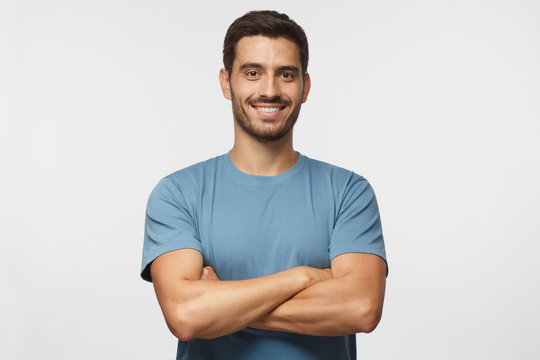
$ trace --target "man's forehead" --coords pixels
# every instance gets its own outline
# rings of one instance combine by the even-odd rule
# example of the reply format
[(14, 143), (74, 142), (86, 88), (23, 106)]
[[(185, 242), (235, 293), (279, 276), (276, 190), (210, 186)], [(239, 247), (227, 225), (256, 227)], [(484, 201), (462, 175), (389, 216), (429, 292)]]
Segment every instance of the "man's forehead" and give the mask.
[(301, 62), (300, 57), (300, 51), (298, 45), (294, 42), (284, 37), (280, 37), (274, 38), (260, 35), (242, 37), (238, 42), (236, 48), (233, 66), (241, 66), (245, 63), (265, 63), (269, 62), (274, 63), (284, 63), (282, 65), (294, 65), (299, 66)]

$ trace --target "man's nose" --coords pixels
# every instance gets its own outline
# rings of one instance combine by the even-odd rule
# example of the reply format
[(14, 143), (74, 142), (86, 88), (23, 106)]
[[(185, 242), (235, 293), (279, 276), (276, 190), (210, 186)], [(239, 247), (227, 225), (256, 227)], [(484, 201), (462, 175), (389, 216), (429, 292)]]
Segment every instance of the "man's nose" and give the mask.
[(279, 97), (280, 95), (280, 89), (278, 80), (273, 76), (265, 76), (260, 80), (259, 94), (261, 97), (272, 98)]

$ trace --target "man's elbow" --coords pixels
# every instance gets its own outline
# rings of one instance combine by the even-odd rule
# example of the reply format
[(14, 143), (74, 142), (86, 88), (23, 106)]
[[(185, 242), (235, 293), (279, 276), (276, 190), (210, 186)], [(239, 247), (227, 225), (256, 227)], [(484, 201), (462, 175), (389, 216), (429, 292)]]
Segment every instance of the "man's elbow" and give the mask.
[(198, 337), (200, 337), (198, 333), (198, 327), (194, 320), (195, 317), (188, 311), (185, 309), (177, 309), (173, 315), (166, 317), (166, 322), (168, 327), (172, 334), (180, 340), (186, 342)]
[(357, 333), (370, 333), (375, 330), (380, 321), (382, 314), (382, 304), (377, 303), (372, 301), (361, 301), (361, 303), (357, 305), (354, 318), (355, 325)]
[(181, 325), (179, 326), (172, 327), (168, 326), (171, 332), (175, 337), (184, 342), (186, 342), (196, 338), (195, 333), (193, 330)]
[(359, 328), (358, 331), (360, 333), (370, 333), (375, 330), (379, 322), (380, 321), (367, 321), (363, 323), (362, 323)]

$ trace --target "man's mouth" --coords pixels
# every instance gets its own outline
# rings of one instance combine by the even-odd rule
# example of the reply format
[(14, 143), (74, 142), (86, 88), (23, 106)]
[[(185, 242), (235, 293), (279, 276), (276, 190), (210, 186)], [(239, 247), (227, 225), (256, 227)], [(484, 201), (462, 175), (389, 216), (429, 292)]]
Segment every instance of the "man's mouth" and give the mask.
[(255, 105), (251, 105), (255, 110), (261, 112), (269, 114), (276, 113), (281, 110), (285, 108), (285, 106), (281, 106), (275, 105), (270, 106), (266, 105), (267, 106)]

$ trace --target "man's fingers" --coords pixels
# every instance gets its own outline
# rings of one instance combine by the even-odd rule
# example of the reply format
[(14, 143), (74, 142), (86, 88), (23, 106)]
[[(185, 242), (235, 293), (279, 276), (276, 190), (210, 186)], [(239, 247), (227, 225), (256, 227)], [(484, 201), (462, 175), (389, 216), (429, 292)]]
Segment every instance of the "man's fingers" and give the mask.
[(323, 280), (328, 280), (333, 279), (333, 274), (331, 269), (329, 268), (323, 268), (325, 269), (321, 269), (323, 274), (321, 278), (321, 282)]
[(332, 269), (330, 268), (326, 268), (324, 269), (323, 269), (327, 274), (329, 278), (327, 279), (332, 279), (333, 277)]
[(204, 266), (206, 267), (203, 267), (201, 275), (201, 280), (212, 280), (217, 281), (221, 280), (219, 278), (212, 267), (208, 266)]
[(200, 280), (206, 280), (207, 278), (207, 274), (208, 272), (206, 268), (203, 268), (201, 274)]

